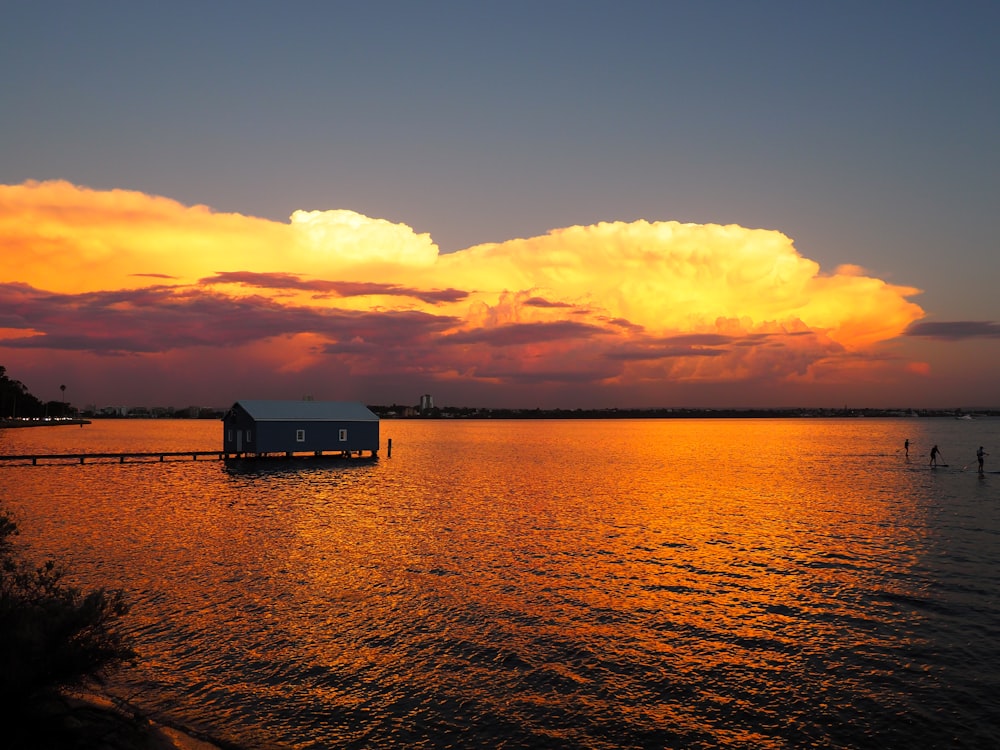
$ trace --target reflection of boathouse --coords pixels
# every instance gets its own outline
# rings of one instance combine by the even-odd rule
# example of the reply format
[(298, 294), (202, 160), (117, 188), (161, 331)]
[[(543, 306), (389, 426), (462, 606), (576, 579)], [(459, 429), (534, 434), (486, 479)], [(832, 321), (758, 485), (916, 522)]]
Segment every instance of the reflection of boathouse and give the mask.
[(242, 400), (235, 403), (224, 416), (224, 452), (238, 456), (280, 454), (290, 456), (297, 453), (320, 455), (327, 452), (350, 454), (367, 451), (376, 456), (379, 446), (379, 417), (359, 402), (252, 400)]

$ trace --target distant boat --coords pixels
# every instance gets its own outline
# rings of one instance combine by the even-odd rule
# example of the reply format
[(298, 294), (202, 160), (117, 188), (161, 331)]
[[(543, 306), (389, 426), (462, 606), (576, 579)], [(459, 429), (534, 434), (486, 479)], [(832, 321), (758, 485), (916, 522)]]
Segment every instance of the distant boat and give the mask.
[(965, 414), (961, 415), (956, 415), (955, 419), (962, 420), (971, 420), (973, 419), (972, 415), (968, 414)]

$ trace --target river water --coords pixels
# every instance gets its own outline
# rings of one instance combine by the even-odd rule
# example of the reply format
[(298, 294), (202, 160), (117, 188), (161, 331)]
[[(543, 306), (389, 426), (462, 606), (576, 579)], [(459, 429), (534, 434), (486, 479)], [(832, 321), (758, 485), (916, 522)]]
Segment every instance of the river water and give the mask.
[[(334, 459), (275, 460), (238, 464), (215, 461), (37, 466), (0, 464), (0, 502), (16, 515), (26, 555), (60, 560), (82, 587), (123, 587), (133, 606), (127, 620), (143, 659), (115, 676), (111, 687), (147, 710), (249, 748), (603, 748), (996, 747), (1000, 739), (1000, 473), (976, 473), (975, 449), (986, 446), (988, 470), (1000, 467), (1000, 420), (898, 419), (382, 421), (382, 453), (378, 461)], [(0, 453), (220, 449), (223, 432), (219, 421), (121, 421), (0, 432)], [(926, 454), (938, 443), (948, 468), (929, 469)]]

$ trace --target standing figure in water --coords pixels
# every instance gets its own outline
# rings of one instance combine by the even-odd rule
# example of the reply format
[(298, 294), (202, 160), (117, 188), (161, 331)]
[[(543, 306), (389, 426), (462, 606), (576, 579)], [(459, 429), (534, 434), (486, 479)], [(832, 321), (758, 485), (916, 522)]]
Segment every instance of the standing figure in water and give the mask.
[(904, 442), (904, 446), (905, 454), (906, 458), (909, 458), (909, 441), (907, 438)]
[(984, 473), (984, 456), (989, 455), (989, 454), (984, 452), (983, 446), (980, 446), (977, 451), (978, 471), (979, 475)]
[(934, 467), (938, 466), (938, 459), (940, 452), (938, 447), (935, 443), (930, 452), (930, 465)]

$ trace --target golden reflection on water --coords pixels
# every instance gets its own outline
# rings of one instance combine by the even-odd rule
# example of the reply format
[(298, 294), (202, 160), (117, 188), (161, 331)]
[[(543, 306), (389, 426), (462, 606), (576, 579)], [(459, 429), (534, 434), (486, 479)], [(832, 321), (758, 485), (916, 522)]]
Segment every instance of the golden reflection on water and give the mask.
[[(385, 748), (435, 744), (582, 747), (856, 745), (898, 735), (899, 716), (920, 728), (919, 712), (904, 697), (920, 685), (926, 624), (934, 597), (926, 560), (933, 551), (938, 478), (925, 471), (915, 447), (936, 437), (903, 420), (673, 420), (665, 421), (382, 422), (383, 441), (393, 438), (393, 456), (373, 463), (310, 460), (225, 466), (219, 463), (2, 469), (5, 488), (36, 551), (64, 559), (90, 585), (124, 585), (135, 600), (133, 620), (146, 660), (126, 681), (149, 688), (153, 705), (252, 745), (264, 736), (300, 747), (358, 742)], [(175, 449), (213, 449), (217, 438), (199, 423), (178, 423), (178, 434), (137, 435), (102, 425), (94, 442), (192, 441)], [(915, 443), (914, 463), (906, 463), (899, 449), (905, 436)]]

